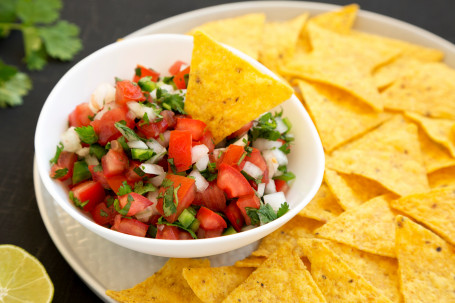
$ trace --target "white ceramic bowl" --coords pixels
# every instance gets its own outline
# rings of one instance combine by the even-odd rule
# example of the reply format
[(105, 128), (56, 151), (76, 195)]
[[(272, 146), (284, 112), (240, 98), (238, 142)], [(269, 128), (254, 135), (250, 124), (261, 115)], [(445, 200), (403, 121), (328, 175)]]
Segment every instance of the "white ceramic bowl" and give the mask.
[[(266, 225), (232, 235), (209, 239), (187, 240), (165, 240), (137, 237), (110, 230), (95, 223), (90, 216), (78, 209), (69, 201), (67, 190), (58, 182), (49, 177), (50, 165), (49, 160), (53, 157), (61, 135), (67, 127), (67, 115), (80, 103), (88, 101), (91, 94), (101, 82), (114, 82), (114, 77), (130, 79), (137, 63), (151, 67), (165, 74), (170, 65), (177, 60), (190, 62), (193, 42), (192, 37), (172, 34), (159, 34), (142, 37), (129, 39), (106, 46), (84, 59), (67, 72), (54, 88), (43, 106), (38, 122), (35, 137), (35, 147), (38, 169), (45, 187), (61, 207), (76, 220), (91, 231), (117, 244), (136, 251), (154, 255), (170, 257), (202, 257), (226, 252), (249, 244), (269, 234), (291, 219), (310, 201), (317, 191), (322, 181), (324, 166), (324, 154), (318, 134), (309, 116), (295, 95), (283, 104), (284, 115), (290, 118), (293, 125), (292, 132), (296, 135), (295, 143), (289, 156), (289, 169), (297, 176), (287, 195), (287, 200), (290, 205), (290, 211), (280, 218)], [(230, 50), (252, 63), (264, 72), (273, 75), (270, 71), (260, 64), (237, 50)]]

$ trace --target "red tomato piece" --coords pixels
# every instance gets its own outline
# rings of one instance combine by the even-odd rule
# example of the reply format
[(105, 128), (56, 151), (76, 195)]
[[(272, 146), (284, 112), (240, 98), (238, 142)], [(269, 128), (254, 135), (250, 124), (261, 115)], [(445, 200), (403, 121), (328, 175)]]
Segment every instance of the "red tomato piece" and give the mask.
[(258, 197), (254, 194), (246, 196), (244, 196), (239, 198), (236, 203), (242, 214), (245, 220), (246, 225), (251, 225), (251, 220), (246, 211), (246, 207), (249, 207), (259, 209), (260, 207), (260, 201)]
[(83, 126), (87, 126), (90, 125), (91, 121), (89, 117), (94, 115), (94, 114), (90, 108), (88, 103), (83, 103), (76, 106), (76, 108), (70, 114), (68, 118), (69, 122), (69, 126), (79, 127)]
[(135, 124), (140, 132), (145, 135), (148, 139), (153, 138), (158, 138), (160, 134), (167, 130), (169, 126), (166, 120), (164, 118), (163, 120), (156, 122), (144, 123), (143, 119), (139, 121)]
[(169, 68), (169, 72), (171, 75), (175, 75), (180, 72), (182, 65), (186, 65), (186, 63), (182, 61), (178, 60)]
[(131, 202), (130, 207), (126, 216), (132, 216), (139, 212), (143, 210), (147, 207), (153, 204), (154, 203), (145, 197), (139, 194), (133, 192), (125, 195), (119, 196), (119, 203), (122, 209), (123, 208), (129, 203), (127, 202)]
[(226, 207), (226, 198), (224, 192), (217, 186), (215, 182), (211, 182), (209, 186), (205, 191), (196, 193), (195, 202), (194, 200), (193, 204), (202, 205), (212, 210), (217, 211), (223, 211)]
[(105, 226), (112, 224), (117, 213), (113, 207), (114, 206), (108, 207), (107, 206), (105, 202), (100, 202), (102, 203), (97, 204), (91, 212), (91, 214), (95, 222), (100, 225)]
[(242, 214), (235, 201), (233, 201), (228, 205), (224, 211), (225, 214), (228, 219), (234, 228), (237, 232), (240, 232), (245, 222), (244, 218)]
[(95, 120), (90, 123), (93, 127), (99, 138), (98, 141), (102, 146), (106, 145), (110, 141), (116, 139), (122, 135), (115, 126), (115, 123), (121, 121), (126, 121), (126, 125), (130, 128), (134, 128), (134, 119), (128, 115), (128, 107), (116, 107), (106, 112), (101, 118), (102, 119)]
[(179, 240), (192, 240), (194, 239), (189, 232), (183, 230), (179, 230)]
[(183, 70), (179, 72), (175, 75), (173, 80), (178, 90), (179, 89), (186, 89), (187, 87), (187, 85), (185, 79), (185, 75), (189, 74), (190, 72), (190, 65)]
[(106, 189), (110, 189), (110, 186), (104, 174), (103, 173), (102, 169), (100, 170), (95, 171), (95, 165), (89, 165), (88, 168), (92, 176), (92, 178), (93, 180), (98, 182)]
[[(176, 220), (183, 210), (191, 205), (195, 197), (196, 188), (194, 179), (172, 174), (167, 174), (165, 178), (173, 182), (174, 189), (179, 188), (177, 192), (178, 203), (176, 213), (164, 218), (169, 222), (172, 223)], [(164, 216), (163, 205), (163, 198), (159, 198), (157, 204), (157, 209), (160, 214)], [(166, 188), (161, 187), (159, 191), (160, 195), (165, 192)]]
[(122, 219), (121, 215), (117, 215), (115, 219), (115, 223), (112, 227), (113, 230), (116, 230), (123, 233), (141, 237), (145, 237), (149, 226), (146, 224), (135, 219), (123, 218)]
[(104, 175), (108, 178), (117, 175), (123, 174), (129, 167), (128, 157), (124, 152), (122, 148), (114, 148), (113, 143), (118, 141), (111, 141), (112, 147), (107, 154), (102, 157), (101, 161)]
[(170, 133), (169, 147), (168, 152), (168, 159), (174, 159), (174, 164), (177, 171), (178, 172), (186, 171), (191, 167), (192, 163), (191, 148), (192, 150), (192, 136), (190, 132), (184, 131), (175, 130)]
[(82, 203), (88, 202), (83, 207), (84, 211), (90, 211), (100, 202), (104, 201), (105, 197), (105, 193), (104, 189), (101, 184), (95, 181), (85, 181), (72, 188), (73, 196), (78, 199)]
[(119, 189), (123, 184), (123, 182), (126, 182), (131, 186), (135, 185), (127, 182), (127, 178), (123, 175), (117, 175), (115, 176), (114, 176), (106, 178), (106, 181), (111, 189), (116, 193), (117, 193)]
[(135, 74), (133, 78), (133, 81), (137, 83), (141, 78), (150, 76), (152, 81), (155, 82), (158, 80), (160, 74), (154, 70), (150, 68), (147, 68), (143, 66), (138, 64), (135, 70)]
[(286, 181), (276, 179), (278, 180), (274, 180), (276, 188), (277, 193), (278, 192), (280, 191), (286, 194), (289, 189), (289, 186)]
[(229, 145), (229, 146), (226, 151), (222, 154), (222, 159), (221, 163), (224, 163), (229, 165), (235, 168), (239, 168), (239, 162), (242, 156), (245, 152), (245, 151), (243, 146), (233, 145)]
[(251, 155), (245, 157), (244, 161), (240, 164), (240, 169), (243, 169), (244, 165), (245, 162), (248, 161), (257, 166), (263, 173), (262, 183), (268, 183), (269, 179), (268, 175), (268, 171), (266, 162), (261, 153), (258, 149), (254, 148), (253, 147), (253, 151), (249, 154)]
[(157, 227), (156, 239), (178, 240), (180, 239), (180, 232), (179, 228), (175, 226), (162, 225), (158, 224)]
[(248, 132), (253, 125), (253, 122), (251, 121), (243, 126), (238, 130), (232, 133), (231, 135), (227, 136), (227, 139), (230, 139), (239, 137), (243, 136), (246, 132)]
[(122, 80), (124, 81), (118, 81), (116, 84), (116, 91), (115, 102), (120, 105), (124, 105), (128, 102), (133, 101), (145, 101), (146, 99), (141, 90), (141, 89), (138, 85), (131, 81), (127, 80)]
[(51, 172), (49, 176), (54, 177), (57, 170), (63, 169), (67, 169), (68, 171), (65, 175), (56, 179), (63, 181), (71, 177), (72, 177), (74, 164), (77, 160), (77, 156), (75, 153), (64, 151), (63, 150), (60, 154), (56, 164), (54, 164), (51, 168)]
[(139, 167), (140, 162), (132, 160), (131, 159), (129, 167), (125, 175), (129, 183), (135, 183), (142, 180), (144, 175), (145, 178), (145, 174), (144, 172), (142, 176), (135, 172), (141, 169)]
[(239, 197), (241, 196), (254, 194), (254, 191), (244, 176), (236, 169), (231, 166), (227, 165), (226, 163), (222, 163), (219, 167), (218, 173), (217, 184), (219, 188), (220, 188), (227, 194), (228, 198)]
[(192, 136), (192, 140), (200, 140), (202, 137), (204, 133), (205, 127), (206, 129), (206, 125), (203, 121), (187, 118), (179, 118), (181, 117), (177, 118), (177, 123), (175, 129), (177, 130), (188, 131), (190, 132)]
[(200, 222), (200, 227), (201, 227), (206, 230), (212, 230), (221, 228), (223, 229), (227, 227), (227, 225), (225, 221), (220, 215), (209, 209), (205, 207), (201, 207), (197, 213), (196, 217)]
[(221, 236), (223, 232), (223, 228), (221, 228), (210, 230), (206, 230), (200, 227), (197, 232), (197, 235), (199, 239), (208, 238), (212, 238), (219, 237)]
[(169, 127), (173, 127), (176, 125), (177, 119), (174, 112), (169, 110), (163, 110), (160, 114), (162, 115), (164, 120), (167, 122)]
[(201, 139), (200, 140), (201, 143), (205, 145), (209, 148), (209, 152), (212, 153), (215, 147), (212, 134), (210, 130), (206, 129)]

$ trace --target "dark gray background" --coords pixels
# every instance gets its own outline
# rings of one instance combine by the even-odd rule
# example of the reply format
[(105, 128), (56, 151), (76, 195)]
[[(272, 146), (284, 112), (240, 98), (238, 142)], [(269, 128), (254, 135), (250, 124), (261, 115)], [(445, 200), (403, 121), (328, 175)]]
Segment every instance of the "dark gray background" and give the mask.
[[(33, 81), (34, 88), (25, 99), (24, 106), (0, 110), (0, 243), (14, 244), (22, 247), (37, 257), (45, 266), (55, 286), (54, 302), (95, 302), (100, 301), (75, 273), (61, 256), (49, 236), (44, 226), (37, 207), (33, 184), (32, 169), (34, 150), (33, 141), (35, 128), (39, 113), (44, 102), (53, 87), (69, 68), (92, 52), (130, 33), (147, 25), (178, 14), (200, 8), (236, 1), (202, 0), (183, 1), (139, 0), (81, 0), (75, 1), (65, 0), (61, 17), (80, 26), (84, 50), (70, 63), (52, 61), (41, 72), (27, 72), (22, 62), (23, 52), (22, 38), (20, 33), (16, 32), (6, 39), (0, 40), (0, 56), (5, 63), (15, 65), (30, 75)], [(358, 2), (362, 9), (382, 14), (399, 19), (421, 27), (455, 43), (455, 0), (371, 0)], [(330, 3), (343, 5), (351, 3), (346, 1), (323, 1)]]

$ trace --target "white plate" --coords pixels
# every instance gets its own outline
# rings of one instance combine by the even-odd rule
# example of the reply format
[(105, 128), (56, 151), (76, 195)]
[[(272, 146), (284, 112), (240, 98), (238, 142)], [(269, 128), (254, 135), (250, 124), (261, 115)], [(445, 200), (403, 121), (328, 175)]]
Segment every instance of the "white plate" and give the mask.
[[(79, 224), (61, 209), (45, 189), (40, 179), (35, 164), (34, 169), (35, 191), (41, 215), (48, 232), (59, 250), (70, 265), (87, 285), (105, 302), (115, 302), (104, 294), (106, 289), (122, 289), (131, 287), (149, 276), (163, 265), (167, 259), (162, 257), (156, 257), (132, 251), (116, 245), (94, 234)], [(326, 4), (306, 2), (273, 2), (247, 2), (222, 5), (194, 11), (166, 19), (132, 33), (129, 37), (158, 33), (185, 33), (195, 26), (208, 21), (255, 12), (262, 12), (266, 14), (268, 20), (286, 20), (304, 12), (315, 14), (335, 9), (339, 6)], [(361, 11), (355, 24), (355, 28), (368, 32), (404, 40), (422, 45), (439, 49), (445, 53), (445, 62), (451, 66), (455, 66), (455, 46), (449, 42), (424, 30), (401, 21), (373, 13)], [(254, 249), (256, 244), (254, 244), (235, 251), (210, 258), (214, 266), (229, 265), (246, 256)]]

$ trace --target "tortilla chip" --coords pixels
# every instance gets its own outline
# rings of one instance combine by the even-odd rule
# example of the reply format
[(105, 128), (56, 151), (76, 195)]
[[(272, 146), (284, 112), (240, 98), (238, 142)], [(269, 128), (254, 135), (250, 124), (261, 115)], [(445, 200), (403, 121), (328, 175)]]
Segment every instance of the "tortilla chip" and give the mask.
[(219, 142), (232, 133), (247, 123), (257, 118), (262, 114), (290, 98), (293, 93), (292, 87), (268, 75), (263, 74), (249, 63), (234, 54), (201, 32), (195, 32), (194, 37), (194, 45), (191, 64), (191, 68), (185, 104), (185, 111), (195, 119), (205, 122), (212, 133), (215, 144)]
[(311, 18), (309, 21), (325, 29), (341, 34), (349, 34), (356, 18), (359, 7), (357, 4), (351, 4), (345, 6), (338, 10), (320, 14)]
[(330, 169), (325, 169), (324, 179), (331, 191), (337, 199), (342, 208), (346, 210), (354, 208), (373, 198), (390, 192), (376, 182), (357, 175), (337, 173), (337, 172)]
[(381, 90), (390, 85), (399, 78), (405, 74), (407, 70), (417, 64), (419, 62), (415, 60), (408, 57), (400, 56), (398, 58), (384, 65), (377, 67), (373, 72), (373, 76), (376, 87)]
[(105, 294), (118, 301), (124, 303), (128, 303), (169, 302), (201, 302), (196, 296), (182, 275), (183, 268), (210, 267), (210, 262), (206, 259), (177, 259), (171, 258), (161, 269), (152, 276), (132, 288), (119, 291), (107, 290)]
[(453, 245), (455, 245), (455, 188), (449, 188), (436, 189), (424, 194), (418, 194), (407, 196), (391, 202), (391, 207), (400, 211), (426, 226)]
[(358, 208), (349, 209), (336, 218), (330, 221), (315, 231), (316, 236), (350, 245), (360, 250), (387, 257), (395, 257), (395, 228), (394, 224), (395, 215), (389, 207), (390, 195), (384, 195), (372, 199), (357, 207)]
[(455, 166), (445, 168), (434, 172), (428, 175), (429, 183), (431, 188), (443, 188), (453, 186), (455, 186)]
[[(429, 137), (423, 130), (419, 129), (419, 139), (423, 157), (424, 163), (427, 173), (431, 173), (446, 167), (455, 166), (455, 159), (451, 156), (446, 148), (430, 139)], [(430, 185), (431, 188), (431, 182)]]
[(311, 276), (296, 253), (291, 251), (287, 247), (282, 247), (267, 259), (267, 260), (248, 277), (247, 280), (230, 293), (230, 294), (223, 302), (227, 303), (232, 302), (238, 303), (239, 302), (326, 302), (323, 295), (316, 285)]
[(331, 241), (324, 241), (324, 244), (336, 254), (353, 269), (353, 270), (361, 275), (393, 302), (401, 302), (401, 297), (399, 289), (398, 266), (397, 259), (371, 254), (343, 244)]
[(453, 127), (455, 127), (455, 120), (443, 119), (438, 119), (426, 117), (415, 113), (407, 112), (406, 116), (411, 119), (418, 123), (425, 131), (430, 138), (437, 143), (442, 145), (447, 148), (452, 156), (455, 157), (455, 136), (452, 132)]
[(348, 174), (356, 174), (376, 181), (389, 190), (399, 195), (404, 196), (409, 194), (423, 192), (429, 190), (428, 182), (418, 139), (417, 130), (417, 126), (410, 123), (406, 123), (402, 116), (397, 116), (383, 124), (376, 129), (334, 151), (331, 156), (326, 158), (326, 166), (331, 169)]
[(323, 183), (316, 194), (314, 198), (308, 203), (303, 210), (299, 212), (299, 216), (305, 217), (317, 220), (325, 223), (341, 214), (343, 210), (337, 202), (336, 198), (333, 195), (325, 183)]
[(252, 254), (252, 256), (257, 256), (268, 257), (281, 246), (287, 244), (294, 248), (298, 248), (297, 241), (300, 238), (310, 238), (314, 237), (313, 231), (318, 227), (322, 225), (322, 223), (315, 220), (310, 219), (299, 216), (296, 216), (283, 226), (277, 230), (262, 239), (257, 249)]
[(309, 84), (303, 81), (297, 81), (302, 95), (314, 121), (326, 152), (329, 152), (348, 141), (359, 136), (390, 118), (390, 114), (384, 113), (378, 113), (373, 110), (348, 93), (330, 86), (316, 83)]
[(398, 79), (382, 93), (385, 107), (392, 110), (416, 112), (429, 117), (455, 119), (455, 80), (455, 71), (442, 63), (426, 63), (412, 68), (408, 69), (407, 73)]
[(455, 285), (454, 281), (455, 265), (455, 249), (432, 232), (402, 216), (397, 216), (396, 243), (396, 247), (399, 266), (401, 289), (405, 302), (455, 302)]
[(265, 15), (261, 13), (254, 13), (232, 18), (230, 18), (209, 22), (199, 26), (191, 30), (190, 35), (194, 35), (197, 31), (201, 31), (209, 35), (219, 42), (233, 47), (241, 51), (257, 60), (258, 58), (263, 32), (265, 20)]
[(261, 49), (259, 53), (259, 61), (273, 71), (278, 71), (278, 66), (282, 64), (286, 58), (293, 57), (299, 34), (308, 17), (308, 13), (305, 13), (287, 21), (279, 22), (269, 22), (265, 23)]
[(303, 239), (298, 242), (311, 263), (311, 275), (328, 302), (392, 302), (361, 275), (355, 271), (337, 255), (322, 242), (314, 239)]
[(220, 303), (238, 286), (247, 279), (250, 274), (255, 270), (251, 268), (241, 268), (225, 266), (226, 267), (202, 268), (183, 268), (183, 276), (191, 288), (199, 299), (206, 303)]
[(259, 256), (260, 257), (253, 256), (249, 256), (241, 260), (236, 261), (234, 265), (235, 267), (256, 268), (260, 266), (260, 265), (268, 258)]

